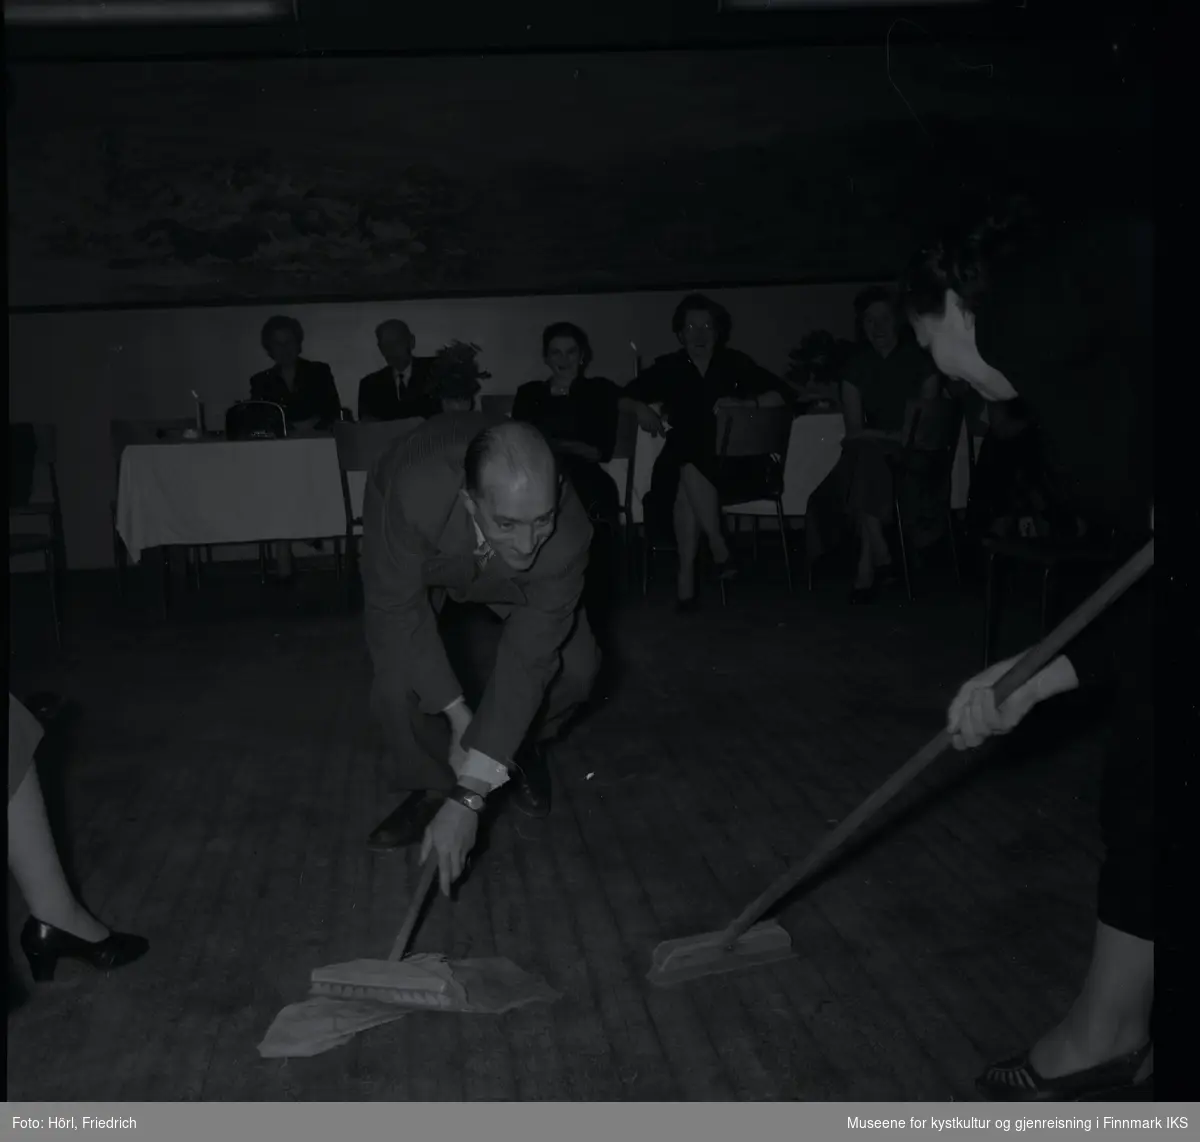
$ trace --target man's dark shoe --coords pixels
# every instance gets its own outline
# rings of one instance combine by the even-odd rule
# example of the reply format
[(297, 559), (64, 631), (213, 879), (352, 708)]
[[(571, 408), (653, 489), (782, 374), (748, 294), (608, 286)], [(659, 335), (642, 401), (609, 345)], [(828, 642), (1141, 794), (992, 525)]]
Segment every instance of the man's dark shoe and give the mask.
[(551, 781), (549, 765), (548, 747), (544, 744), (536, 744), (523, 750), (513, 768), (512, 787), (512, 798), (516, 807), (527, 816), (538, 819), (545, 818), (551, 810)]
[(368, 840), (368, 846), (372, 851), (383, 852), (409, 847), (420, 843), (428, 826), (443, 804), (445, 799), (442, 795), (423, 791), (413, 793), (374, 829)]

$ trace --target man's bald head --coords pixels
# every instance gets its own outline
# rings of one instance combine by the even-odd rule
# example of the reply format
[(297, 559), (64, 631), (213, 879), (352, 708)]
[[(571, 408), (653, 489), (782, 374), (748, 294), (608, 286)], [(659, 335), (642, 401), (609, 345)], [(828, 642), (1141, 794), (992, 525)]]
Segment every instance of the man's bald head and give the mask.
[(542, 544), (553, 534), (558, 506), (558, 475), (553, 453), (542, 434), (532, 426), (515, 420), (484, 429), (470, 442), (464, 462), (466, 506), (489, 544), (504, 561), (518, 570), (531, 567)]
[(467, 490), (476, 497), (498, 483), (507, 485), (543, 481), (556, 482), (557, 474), (554, 455), (543, 435), (534, 426), (518, 421), (507, 421), (481, 431), (469, 445), (464, 464)]

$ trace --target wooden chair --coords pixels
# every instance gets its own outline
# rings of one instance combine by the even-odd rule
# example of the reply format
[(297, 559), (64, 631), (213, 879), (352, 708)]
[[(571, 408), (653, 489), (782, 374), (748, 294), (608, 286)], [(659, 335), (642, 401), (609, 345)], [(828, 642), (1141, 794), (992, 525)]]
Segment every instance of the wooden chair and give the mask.
[(632, 412), (620, 412), (618, 420), (616, 435), (611, 460), (625, 460), (626, 470), (618, 514), (622, 529), (622, 539), (627, 576), (632, 580), (635, 570), (636, 528), (633, 517), (634, 487), (639, 429), (637, 418)]
[[(57, 428), (54, 424), (34, 423), (26, 426), (12, 426), (16, 428), (25, 427), (32, 430), (36, 443), (34, 462), (34, 477), (31, 498), (23, 504), (10, 504), (10, 518), (39, 519), (46, 521), (55, 540), (55, 553), (60, 574), (66, 571), (65, 543), (59, 487), (57, 477)], [(46, 473), (45, 489), (41, 488), (37, 476), (39, 469)]]
[(355, 514), (348, 477), (351, 472), (369, 473), (374, 464), (395, 440), (407, 435), (425, 423), (423, 418), (409, 418), (403, 420), (357, 423), (342, 421), (335, 424), (334, 429), (346, 522), (345, 545), (350, 568), (349, 582), (352, 593), (355, 585), (358, 556), (357, 538), (362, 534), (363, 520), (361, 510)]
[(490, 416), (507, 418), (511, 416), (512, 409), (515, 399), (515, 394), (492, 394), (480, 396), (480, 407), (482, 412)]
[[(35, 442), (32, 464), (33, 468), (28, 497), (22, 495), (14, 502), (15, 488), (10, 488), (10, 559), (35, 554), (42, 556), (49, 587), (56, 645), (62, 649), (62, 603), (65, 569), (65, 540), (57, 475), (57, 427), (50, 424), (12, 425), (10, 430), (31, 432)], [(13, 519), (23, 521), (43, 521), (44, 531), (12, 530)], [(41, 497), (37, 473), (40, 469), (46, 471), (48, 498)]]
[[(762, 458), (768, 461), (766, 473), (761, 487), (753, 497), (740, 496), (735, 500), (722, 496), (721, 510), (737, 515), (732, 509), (762, 500), (774, 503), (782, 547), (789, 595), (794, 591), (787, 518), (783, 510), (784, 472), (794, 416), (789, 406), (762, 408), (735, 408), (719, 410), (717, 416), (717, 455), (718, 471), (728, 459)], [(721, 579), (722, 606), (727, 602), (726, 581)], [(757, 526), (754, 538), (754, 558), (757, 559)]]
[(939, 496), (944, 496), (945, 523), (957, 581), (961, 584), (961, 573), (951, 497), (953, 467), (963, 422), (963, 409), (960, 402), (944, 396), (919, 402), (903, 452), (892, 465), (894, 506), (906, 592), (910, 603), (913, 599), (907, 528), (902, 505), (902, 481), (918, 479), (933, 488)]
[(1090, 569), (1100, 572), (1119, 566), (1128, 553), (1119, 552), (1110, 534), (1076, 540), (1062, 540), (1047, 538), (1008, 538), (988, 537), (983, 540), (987, 568), (986, 573), (983, 650), (984, 669), (992, 663), (999, 606), (997, 563), (1002, 560), (1039, 567), (1041, 573), (1040, 622), (1042, 636), (1049, 632), (1051, 617), (1051, 582), (1053, 574), (1069, 568)]

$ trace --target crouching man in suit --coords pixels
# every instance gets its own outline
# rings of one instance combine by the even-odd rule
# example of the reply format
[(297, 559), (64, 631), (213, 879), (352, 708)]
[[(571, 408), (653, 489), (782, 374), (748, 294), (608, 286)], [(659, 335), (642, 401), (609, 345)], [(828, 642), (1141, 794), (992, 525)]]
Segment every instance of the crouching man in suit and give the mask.
[(409, 795), (371, 834), (370, 847), (383, 851), (422, 842), (422, 860), (431, 852), (439, 863), (444, 893), (461, 874), (476, 838), (478, 815), (487, 800), (506, 783), (518, 808), (535, 817), (549, 812), (551, 790), (547, 746), (588, 698), (600, 666), (599, 652), (580, 604), (592, 532), (586, 513), (570, 484), (559, 477), (549, 445), (533, 426), (472, 413), (438, 415), (391, 447), (370, 474), (364, 498), (363, 574), (366, 632), (375, 672), (371, 704)]

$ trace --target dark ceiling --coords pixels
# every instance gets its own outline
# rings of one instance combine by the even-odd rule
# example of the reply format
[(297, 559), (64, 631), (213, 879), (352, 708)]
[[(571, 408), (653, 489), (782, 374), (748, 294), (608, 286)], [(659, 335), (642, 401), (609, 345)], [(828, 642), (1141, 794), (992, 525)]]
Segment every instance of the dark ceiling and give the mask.
[(417, 3), (388, 0), (299, 0), (299, 22), (262, 27), (7, 28), (6, 54), (12, 59), (124, 58), (295, 55), (338, 53), (454, 53), (801, 45), (839, 46), (880, 43), (890, 30), (894, 42), (933, 36), (942, 41), (1070, 40), (1098, 45), (1125, 44), (1149, 30), (1137, 27), (1129, 6), (1099, 0), (1078, 6), (1058, 0), (1008, 0), (968, 3), (850, 5), (800, 11), (721, 12), (719, 0), (516, 0), (427, 0)]

